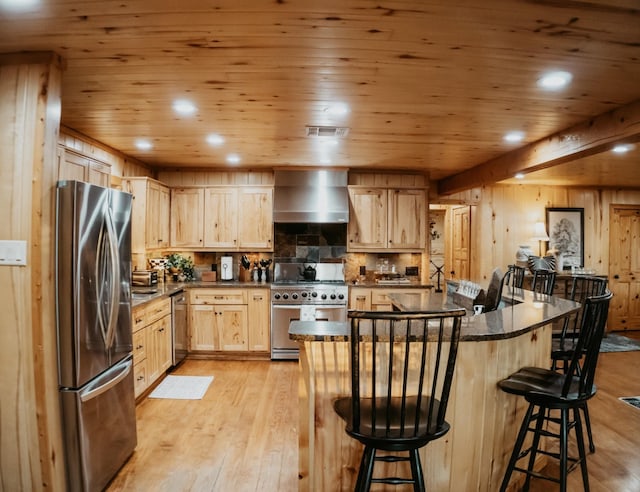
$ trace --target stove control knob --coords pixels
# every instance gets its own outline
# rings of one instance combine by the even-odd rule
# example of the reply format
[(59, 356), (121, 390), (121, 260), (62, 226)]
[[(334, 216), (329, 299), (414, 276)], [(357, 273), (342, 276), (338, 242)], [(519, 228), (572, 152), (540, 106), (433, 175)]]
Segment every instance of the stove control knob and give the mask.
[(289, 298), (289, 295), (285, 293), (285, 294), (282, 295), (282, 298), (286, 300), (287, 299)]
[(327, 295), (326, 294), (322, 294), (321, 296), (321, 300), (322, 298), (323, 300), (327, 298)]
[(336, 299), (336, 294), (331, 294), (330, 297), (333, 301), (334, 300)]
[(298, 298), (298, 294), (297, 293), (293, 293), (295, 294), (292, 294), (292, 299), (296, 299)]
[(338, 297), (338, 299), (343, 300), (344, 298), (344, 294), (339, 294)]
[(275, 295), (274, 293), (274, 299), (278, 300), (281, 297), (280, 294), (276, 293)]
[(311, 295), (312, 297), (316, 298), (318, 295), (318, 293), (316, 292), (312, 292)]
[(306, 298), (308, 294), (307, 292), (302, 292), (301, 295), (303, 298)]

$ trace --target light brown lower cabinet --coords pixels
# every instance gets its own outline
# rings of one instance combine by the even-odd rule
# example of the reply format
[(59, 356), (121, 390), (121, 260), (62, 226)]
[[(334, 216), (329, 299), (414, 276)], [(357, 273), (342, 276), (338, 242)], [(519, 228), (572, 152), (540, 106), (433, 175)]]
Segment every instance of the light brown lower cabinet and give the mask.
[(190, 322), (190, 352), (267, 352), (269, 348), (269, 289), (246, 289), (196, 288), (190, 290), (189, 296)]
[(134, 372), (134, 389), (136, 398), (141, 394), (163, 374), (170, 367), (172, 359), (171, 348), (171, 303), (169, 298), (162, 298), (134, 308), (132, 313), (133, 321), (133, 350)]
[(412, 288), (411, 289), (394, 287), (386, 288), (350, 287), (349, 304), (349, 309), (368, 311), (392, 311), (392, 304), (387, 295), (391, 293), (397, 294), (425, 292), (428, 289)]

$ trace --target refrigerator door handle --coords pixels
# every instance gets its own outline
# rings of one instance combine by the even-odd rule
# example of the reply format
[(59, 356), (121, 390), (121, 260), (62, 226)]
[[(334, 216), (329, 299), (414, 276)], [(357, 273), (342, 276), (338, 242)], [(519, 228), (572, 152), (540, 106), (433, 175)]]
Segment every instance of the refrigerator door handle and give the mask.
[(93, 399), (104, 393), (115, 386), (127, 377), (132, 368), (132, 361), (130, 360), (117, 369), (117, 374), (106, 382), (102, 384), (102, 380), (107, 376), (111, 376), (112, 371), (108, 371), (103, 377), (97, 379), (95, 383), (100, 385), (96, 387), (92, 385), (80, 393), (80, 399), (83, 403)]
[(111, 348), (113, 344), (117, 327), (119, 307), (121, 278), (120, 273), (120, 267), (119, 246), (117, 240), (117, 235), (110, 207), (108, 207), (105, 215), (109, 245), (110, 259), (111, 280), (110, 307), (110, 312), (107, 330), (106, 343), (107, 348)]

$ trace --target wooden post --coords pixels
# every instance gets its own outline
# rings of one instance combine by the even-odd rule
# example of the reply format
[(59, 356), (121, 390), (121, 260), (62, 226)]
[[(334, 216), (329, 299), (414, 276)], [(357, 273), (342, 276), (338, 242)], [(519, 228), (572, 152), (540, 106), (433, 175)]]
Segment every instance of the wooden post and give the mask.
[(0, 455), (0, 474), (5, 490), (65, 490), (57, 379), (54, 274), (55, 184), (57, 177), (56, 152), (60, 120), (61, 59), (53, 53), (22, 53), (0, 55), (0, 149), (0, 207), (3, 211), (3, 226), (0, 230), (0, 239), (27, 241), (27, 266), (0, 266), (0, 295), (3, 300), (2, 326), (0, 330), (0, 359), (2, 363), (0, 374), (0, 390), (3, 396), (0, 406), (0, 434), (3, 440)]

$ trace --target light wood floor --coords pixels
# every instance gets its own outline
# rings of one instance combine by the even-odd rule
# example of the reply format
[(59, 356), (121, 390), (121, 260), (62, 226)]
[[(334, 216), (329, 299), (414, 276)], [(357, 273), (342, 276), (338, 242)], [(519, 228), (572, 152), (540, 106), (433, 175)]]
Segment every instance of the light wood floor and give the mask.
[[(203, 361), (187, 360), (176, 370), (174, 374), (193, 375), (213, 375), (215, 379), (203, 400), (177, 400), (147, 399), (138, 405), (138, 445), (134, 454), (106, 491), (235, 491), (285, 492), (297, 490), (297, 364), (292, 362), (247, 361)], [(597, 377), (598, 393), (589, 405), (597, 451), (588, 457), (591, 492), (627, 492), (640, 491), (640, 411), (618, 400), (622, 396), (640, 396), (640, 351), (601, 354)], [(569, 476), (569, 491), (582, 491), (580, 471), (576, 470)], [(556, 485), (545, 481), (533, 481), (531, 492), (557, 490)], [(640, 340), (640, 332), (633, 332), (631, 336)], [(404, 491), (404, 487), (396, 487), (389, 490)]]

